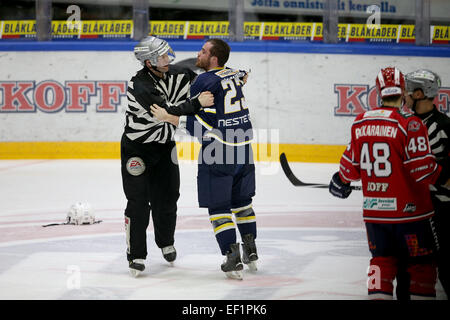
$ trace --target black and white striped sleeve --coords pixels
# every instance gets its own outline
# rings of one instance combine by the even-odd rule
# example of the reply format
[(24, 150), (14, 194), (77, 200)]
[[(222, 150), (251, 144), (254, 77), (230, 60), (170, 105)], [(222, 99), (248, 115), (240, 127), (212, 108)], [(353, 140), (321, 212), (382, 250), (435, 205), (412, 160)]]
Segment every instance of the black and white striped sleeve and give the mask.
[(134, 141), (143, 143), (154, 142), (166, 143), (172, 139), (175, 132), (175, 126), (169, 123), (162, 122), (154, 118), (153, 117), (150, 112), (150, 106), (155, 103), (161, 105), (165, 103), (164, 99), (159, 96), (156, 91), (154, 95), (150, 89), (136, 88), (134, 82), (130, 81), (128, 85), (127, 97), (128, 99), (128, 106), (126, 112), (126, 117), (125, 132), (128, 138)]
[(433, 196), (441, 202), (446, 203), (450, 203), (450, 190), (442, 185), (450, 178), (449, 174), (450, 170), (450, 118), (444, 114), (436, 110), (435, 110), (432, 115), (424, 120), (428, 128), (428, 134), (431, 151), (435, 156), (437, 161), (443, 168), (440, 178), (441, 183), (437, 183), (433, 186), (430, 186), (431, 191)]
[(448, 156), (449, 148), (449, 136), (450, 132), (448, 132), (450, 128), (449, 126), (445, 127), (439, 125), (438, 122), (434, 122), (429, 125), (428, 129), (428, 133), (430, 145), (432, 152), (436, 157), (437, 161), (441, 160)]

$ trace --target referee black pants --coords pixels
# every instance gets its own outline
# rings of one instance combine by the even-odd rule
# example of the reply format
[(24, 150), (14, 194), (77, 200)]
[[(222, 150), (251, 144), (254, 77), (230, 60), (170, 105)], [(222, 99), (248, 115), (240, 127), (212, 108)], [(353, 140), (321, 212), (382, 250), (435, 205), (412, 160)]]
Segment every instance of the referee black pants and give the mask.
[[(125, 223), (127, 242), (127, 257), (128, 261), (136, 259), (146, 259), (147, 255), (146, 230), (149, 224), (151, 211), (154, 230), (155, 241), (159, 249), (174, 244), (174, 235), (176, 224), (177, 201), (179, 197), (180, 178), (178, 164), (172, 161), (172, 149), (176, 158), (175, 141), (164, 144), (155, 142), (142, 144), (130, 140), (123, 134), (121, 142), (121, 168), (123, 188), (127, 201), (125, 212)], [(140, 166), (140, 170), (132, 170)]]
[(433, 198), (433, 200), (435, 207), (435, 214), (436, 228), (438, 239), (439, 247), (437, 251), (437, 255), (438, 277), (448, 299), (450, 298), (450, 265), (449, 261), (450, 251), (450, 232), (449, 234), (450, 226), (450, 202), (440, 202)]

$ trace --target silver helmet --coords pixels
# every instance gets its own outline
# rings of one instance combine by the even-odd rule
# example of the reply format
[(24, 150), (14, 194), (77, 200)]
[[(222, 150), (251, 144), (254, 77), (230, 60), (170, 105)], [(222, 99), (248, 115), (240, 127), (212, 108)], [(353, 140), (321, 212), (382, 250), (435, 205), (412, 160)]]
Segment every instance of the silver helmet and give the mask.
[(430, 98), (434, 98), (437, 94), (441, 85), (441, 80), (439, 76), (435, 73), (429, 70), (425, 69), (420, 69), (409, 73), (405, 76), (406, 84), (406, 92), (411, 93), (417, 89), (421, 89), (426, 97)]
[(165, 40), (157, 38), (153, 36), (149, 36), (142, 39), (134, 48), (134, 52), (136, 59), (140, 61), (142, 65), (145, 65), (145, 61), (149, 59), (151, 66), (158, 66), (158, 58), (166, 54), (167, 52), (168, 58), (168, 63), (172, 62), (175, 58), (175, 54), (169, 44)]

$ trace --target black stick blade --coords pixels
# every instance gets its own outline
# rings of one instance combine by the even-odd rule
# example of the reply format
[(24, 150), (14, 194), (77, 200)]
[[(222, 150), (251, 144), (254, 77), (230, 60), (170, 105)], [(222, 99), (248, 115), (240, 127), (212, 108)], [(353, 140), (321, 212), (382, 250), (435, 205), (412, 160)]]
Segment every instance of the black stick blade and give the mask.
[(283, 170), (286, 176), (289, 180), (294, 186), (304, 186), (320, 188), (328, 188), (328, 185), (323, 184), (309, 183), (305, 183), (301, 181), (295, 176), (290, 167), (286, 156), (285, 153), (281, 153), (280, 156), (280, 163)]
[[(280, 156), (280, 163), (283, 170), (286, 176), (289, 180), (294, 186), (303, 187), (303, 186), (307, 187), (322, 188), (329, 188), (328, 184), (306, 183), (298, 179), (292, 171), (290, 167), (286, 156), (285, 153), (281, 153)], [(351, 186), (352, 191), (353, 190), (362, 190), (361, 186)]]

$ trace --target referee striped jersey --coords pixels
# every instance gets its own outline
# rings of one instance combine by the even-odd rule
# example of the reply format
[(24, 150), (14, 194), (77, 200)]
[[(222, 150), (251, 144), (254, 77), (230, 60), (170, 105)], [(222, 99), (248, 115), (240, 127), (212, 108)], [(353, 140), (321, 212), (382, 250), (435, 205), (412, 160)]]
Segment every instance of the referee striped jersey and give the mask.
[(125, 134), (131, 140), (142, 143), (149, 143), (153, 142), (166, 143), (172, 140), (175, 132), (176, 127), (169, 123), (160, 121), (154, 118), (151, 113), (150, 108), (151, 104), (156, 104), (167, 109), (171, 114), (196, 112), (201, 106), (197, 99), (190, 100), (190, 84), (196, 76), (194, 72), (186, 68), (181, 68), (174, 65), (170, 65), (169, 72), (165, 73), (162, 79), (154, 75), (146, 66), (135, 74), (128, 83), (127, 98), (128, 96), (128, 105), (126, 112)]
[[(438, 163), (442, 165), (446, 164), (448, 167), (450, 164), (450, 118), (443, 113), (437, 110), (436, 106), (434, 106), (433, 110), (424, 114), (418, 115), (426, 126), (428, 130), (428, 137), (432, 153), (434, 154)], [(431, 186), (432, 195), (442, 202), (450, 202), (450, 190), (440, 186)]]

